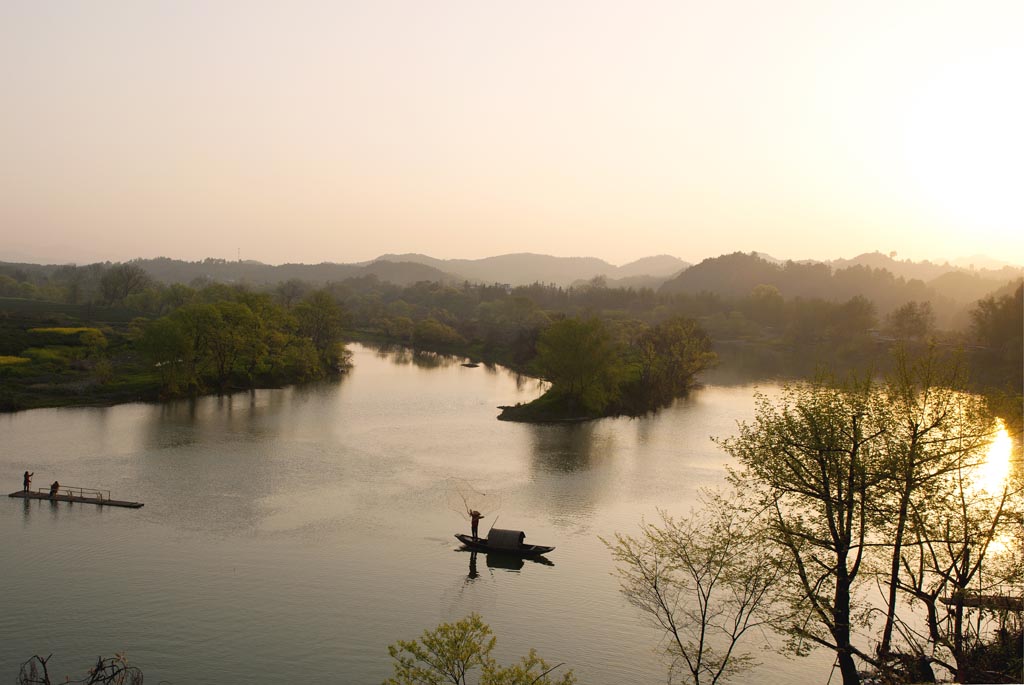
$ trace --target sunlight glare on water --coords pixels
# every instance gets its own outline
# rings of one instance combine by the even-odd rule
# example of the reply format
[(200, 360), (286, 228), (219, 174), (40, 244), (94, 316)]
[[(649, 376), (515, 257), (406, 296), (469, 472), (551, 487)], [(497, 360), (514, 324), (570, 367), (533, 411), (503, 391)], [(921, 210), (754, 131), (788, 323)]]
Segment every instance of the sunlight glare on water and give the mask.
[(981, 472), (979, 480), (979, 487), (991, 495), (999, 495), (1004, 490), (1010, 471), (1010, 460), (1013, 448), (1013, 442), (1002, 419), (998, 419), (995, 436), (987, 451), (985, 462), (981, 465)]

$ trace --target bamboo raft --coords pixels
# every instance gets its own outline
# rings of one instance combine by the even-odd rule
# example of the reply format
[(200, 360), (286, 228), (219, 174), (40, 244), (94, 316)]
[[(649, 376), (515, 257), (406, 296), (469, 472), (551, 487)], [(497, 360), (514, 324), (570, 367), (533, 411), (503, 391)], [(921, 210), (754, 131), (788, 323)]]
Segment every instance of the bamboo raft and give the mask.
[(28, 500), (33, 499), (74, 503), (88, 503), (103, 506), (109, 506), (138, 509), (145, 505), (139, 502), (115, 500), (110, 497), (110, 491), (72, 486), (61, 486), (56, 495), (51, 495), (48, 487), (31, 491), (21, 490), (8, 494), (12, 498), (19, 498)]
[(955, 594), (948, 598), (940, 598), (940, 602), (948, 606), (960, 606), (972, 608), (982, 608), (1006, 610), (1020, 612), (1024, 611), (1024, 598), (1018, 596), (1000, 595), (987, 595), (972, 593)]

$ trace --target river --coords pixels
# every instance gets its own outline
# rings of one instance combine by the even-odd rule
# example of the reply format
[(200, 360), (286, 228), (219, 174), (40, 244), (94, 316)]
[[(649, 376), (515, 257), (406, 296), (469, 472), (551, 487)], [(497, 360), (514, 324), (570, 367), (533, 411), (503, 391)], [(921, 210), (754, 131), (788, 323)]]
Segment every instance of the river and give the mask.
[[(656, 519), (658, 508), (682, 515), (695, 505), (699, 488), (723, 483), (725, 455), (712, 441), (752, 416), (754, 385), (709, 375), (706, 385), (657, 415), (639, 419), (608, 419), (576, 425), (529, 425), (496, 421), (497, 406), (530, 400), (542, 391), (538, 383), (500, 368), (466, 368), (453, 359), (353, 346), (352, 372), (337, 382), (160, 404), (129, 404), (112, 407), (35, 410), (0, 416), (0, 472), (9, 492), (20, 489), (22, 471), (35, 471), (34, 487), (51, 483), (109, 489), (115, 498), (146, 502), (139, 510), (0, 498), (0, 679), (13, 679), (24, 659), (52, 654), (51, 675), (81, 677), (98, 656), (122, 652), (154, 683), (379, 683), (392, 674), (386, 645), (476, 611), (498, 635), (497, 657), (507, 662), (535, 647), (548, 661), (573, 667), (582, 685), (666, 682), (666, 668), (656, 655), (661, 635), (619, 594), (610, 554), (598, 537), (635, 532), (642, 518)], [(499, 564), (481, 554), (471, 575), (471, 558), (451, 536), (469, 526), (447, 503), (453, 477), (500, 497), (500, 505), (481, 525), (525, 530), (528, 542), (558, 546), (545, 563)], [(764, 651), (763, 665), (740, 681), (825, 683), (833, 660), (825, 651), (794, 661)], [(769, 382), (759, 388), (770, 395), (779, 389)]]

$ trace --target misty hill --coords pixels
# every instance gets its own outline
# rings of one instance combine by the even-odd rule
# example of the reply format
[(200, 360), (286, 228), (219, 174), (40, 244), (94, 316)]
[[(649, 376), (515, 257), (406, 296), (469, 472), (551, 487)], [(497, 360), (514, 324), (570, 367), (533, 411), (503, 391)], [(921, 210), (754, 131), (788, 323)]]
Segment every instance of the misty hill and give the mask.
[(640, 259), (618, 267), (610, 276), (619, 280), (645, 276), (659, 278), (667, 278), (675, 275), (691, 265), (671, 255), (657, 255)]
[(382, 255), (377, 260), (415, 262), (457, 275), (467, 280), (489, 283), (507, 283), (513, 285), (529, 285), (535, 283), (551, 283), (565, 287), (579, 281), (586, 281), (599, 276), (614, 279), (648, 276), (659, 278), (666, 278), (686, 268), (688, 264), (677, 258), (665, 255), (647, 257), (618, 267), (598, 258), (586, 257), (560, 257), (528, 253), (517, 253), (472, 260), (466, 259), (451, 259), (443, 260), (419, 254)]
[(189, 262), (164, 258), (133, 260), (155, 279), (164, 283), (189, 283), (197, 279), (231, 283), (244, 282), (256, 285), (275, 284), (292, 279), (298, 279), (313, 284), (341, 281), (348, 278), (373, 275), (383, 280), (400, 285), (407, 285), (421, 281), (455, 281), (454, 276), (424, 264), (392, 261), (380, 261), (363, 264), (348, 264), (324, 263), (312, 265), (298, 264), (269, 265), (253, 261), (240, 262), (215, 259), (209, 259), (198, 262)]
[[(784, 298), (816, 298), (843, 302), (855, 296), (863, 296), (874, 303), (878, 314), (883, 315), (908, 302), (930, 302), (935, 312), (940, 326), (949, 325), (963, 316), (965, 307), (994, 292), (1005, 290), (1010, 281), (1023, 275), (1020, 268), (1005, 267), (998, 270), (965, 271), (949, 265), (941, 267), (928, 263), (895, 262), (888, 257), (875, 253), (831, 263), (805, 262), (772, 263), (753, 253), (735, 253), (705, 260), (666, 282), (658, 292), (695, 294), (704, 291), (727, 297), (746, 297), (759, 285), (774, 286)], [(924, 275), (936, 274), (928, 280), (901, 276), (886, 268), (891, 262)]]
[(1012, 264), (1008, 262), (992, 258), (986, 255), (980, 254), (967, 257), (962, 257), (955, 259), (952, 263), (956, 266), (969, 269), (969, 270), (984, 269), (998, 271), (1006, 267), (1014, 268)]
[[(864, 266), (876, 269), (884, 269), (899, 277), (907, 279), (918, 279), (928, 283), (949, 273), (973, 274), (994, 284), (998, 287), (1023, 274), (1024, 269), (979, 255), (965, 260), (957, 260), (957, 264), (944, 263), (938, 264), (926, 260), (919, 262), (907, 260), (898, 260), (878, 252), (860, 254), (852, 259), (838, 259), (827, 263), (836, 270), (847, 268), (851, 266)], [(961, 297), (960, 300), (966, 301), (967, 297)], [(967, 260), (967, 265), (962, 264)]]
[(998, 291), (1013, 289), (1006, 284), (1014, 282), (1012, 276), (1006, 277), (987, 277), (982, 274), (989, 272), (949, 271), (929, 281), (927, 285), (939, 295), (961, 303), (971, 303)]
[(884, 269), (860, 265), (834, 270), (827, 264), (787, 262), (783, 264), (771, 263), (754, 254), (734, 253), (705, 260), (683, 272), (663, 285), (660, 292), (694, 294), (705, 291), (731, 297), (743, 297), (748, 295), (759, 285), (775, 286), (784, 298), (817, 298), (840, 301), (860, 295), (875, 302), (881, 314), (910, 301), (934, 301), (941, 298), (920, 279), (907, 280)]

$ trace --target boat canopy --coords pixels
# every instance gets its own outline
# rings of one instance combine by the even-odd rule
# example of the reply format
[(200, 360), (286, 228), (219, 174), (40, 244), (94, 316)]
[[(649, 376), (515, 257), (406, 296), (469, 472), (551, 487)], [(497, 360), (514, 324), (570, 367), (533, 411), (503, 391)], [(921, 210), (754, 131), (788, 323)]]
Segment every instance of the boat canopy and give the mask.
[(517, 550), (523, 546), (525, 536), (524, 532), (516, 530), (500, 529), (492, 528), (488, 534), (487, 542), (489, 547), (495, 549)]

